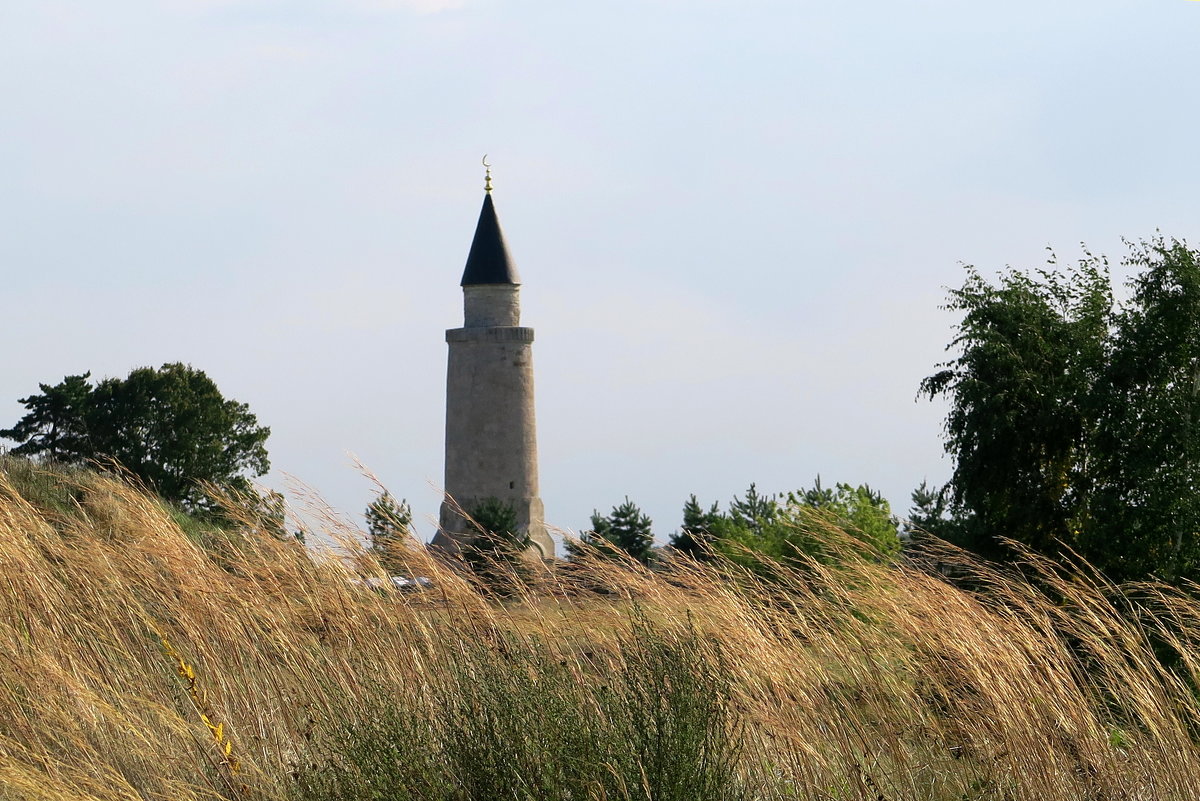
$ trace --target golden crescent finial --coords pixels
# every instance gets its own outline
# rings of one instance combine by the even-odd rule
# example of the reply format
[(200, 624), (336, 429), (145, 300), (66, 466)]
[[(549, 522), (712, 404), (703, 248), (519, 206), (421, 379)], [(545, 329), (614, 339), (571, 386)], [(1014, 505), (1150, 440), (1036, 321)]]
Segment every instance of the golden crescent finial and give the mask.
[(487, 161), (487, 154), (484, 154), (482, 161), (482, 165), (485, 166), (485, 192), (490, 193), (492, 190), (492, 180), (490, 170), (490, 165)]

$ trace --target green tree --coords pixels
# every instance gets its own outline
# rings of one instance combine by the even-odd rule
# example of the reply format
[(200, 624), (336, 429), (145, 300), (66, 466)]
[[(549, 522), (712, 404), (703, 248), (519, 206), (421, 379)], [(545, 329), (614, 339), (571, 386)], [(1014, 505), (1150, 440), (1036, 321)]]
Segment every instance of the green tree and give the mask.
[(602, 516), (595, 510), (591, 517), (591, 530), (583, 533), (579, 546), (569, 542), (567, 548), (570, 554), (577, 555), (583, 550), (594, 548), (612, 554), (619, 551), (644, 564), (648, 564), (653, 554), (652, 521), (627, 496), (623, 503), (614, 507), (610, 515)]
[(92, 389), (89, 379), (90, 373), (68, 376), (57, 385), (39, 384), (42, 393), (18, 400), (29, 411), (12, 429), (0, 430), (0, 437), (23, 443), (11, 450), (14, 455), (27, 456), (43, 456), (58, 462), (79, 461), (79, 455), (90, 452), (90, 440), (87, 424), (88, 406)]
[[(505, 502), (495, 497), (488, 497), (478, 504), (471, 512), (471, 519), (473, 526), (479, 534), (485, 535), (514, 537), (519, 527), (518, 517), (515, 509), (511, 503)], [(528, 546), (528, 535), (520, 535), (523, 548)]]
[(700, 559), (705, 559), (712, 553), (711, 549), (716, 537), (715, 531), (719, 526), (723, 516), (719, 509), (719, 504), (715, 502), (706, 510), (700, 504), (693, 493), (683, 507), (683, 522), (681, 528), (671, 537), (670, 544), (676, 551)]
[(1137, 271), (1129, 283), (1131, 295), (1114, 316), (1109, 360), (1097, 383), (1093, 404), (1096, 410), (1089, 455), (1086, 503), (1080, 511), (1077, 529), (1079, 550), (1115, 579), (1136, 579), (1152, 574), (1171, 581), (1200, 579), (1200, 253), (1181, 242), (1157, 237), (1148, 242), (1130, 243), (1125, 265)]
[(403, 550), (412, 537), (412, 513), (410, 505), (403, 498), (398, 504), (390, 493), (385, 490), (369, 504), (365, 511), (364, 516), (367, 525), (369, 548), (389, 574), (403, 572), (404, 567)]
[(920, 486), (911, 493), (911, 507), (907, 519), (903, 524), (904, 531), (910, 536), (916, 538), (926, 535), (931, 535), (952, 542), (963, 541), (962, 529), (970, 524), (955, 517), (950, 510), (950, 485), (930, 486), (927, 480), (923, 480)]
[(157, 368), (137, 368), (124, 379), (107, 378), (91, 387), (87, 375), (70, 376), (56, 386), (41, 385), (42, 393), (20, 400), (29, 412), (12, 428), (0, 432), (0, 436), (20, 442), (13, 453), (44, 456), (68, 463), (111, 459), (165, 497), (191, 510), (211, 509), (204, 487), (206, 483), (244, 490), (249, 488), (247, 475), (258, 476), (270, 469), (265, 444), (270, 428), (260, 426), (246, 404), (224, 399), (214, 383), (201, 371), (178, 362)]
[(731, 500), (729, 516), (732, 521), (753, 531), (761, 532), (777, 520), (779, 512), (778, 501), (774, 495), (764, 496), (757, 491), (756, 484), (752, 482), (742, 498), (736, 496)]
[(470, 520), (476, 532), (475, 536), (463, 546), (461, 553), (464, 562), (481, 581), (493, 591), (503, 595), (511, 594), (530, 577), (525, 555), (532, 545), (528, 532), (520, 529), (517, 513), (513, 505), (491, 496), (481, 502), (470, 512)]
[[(767, 560), (788, 563), (801, 556), (829, 563), (837, 560), (842, 536), (861, 542), (882, 558), (899, 553), (898, 521), (892, 516), (889, 503), (867, 485), (854, 486), (839, 482), (833, 489), (824, 487), (818, 477), (812, 488), (790, 492), (781, 500), (776, 496), (762, 496), (753, 483), (743, 497), (733, 499), (730, 514), (714, 523), (715, 547), (729, 559), (757, 570)], [(735, 515), (732, 510), (736, 507), (741, 511)]]
[(837, 483), (833, 489), (823, 488), (819, 476), (812, 488), (801, 492), (789, 493), (786, 516), (798, 535), (796, 545), (807, 544), (805, 552), (817, 556), (827, 556), (830, 552), (824, 542), (828, 527), (839, 528), (852, 538), (861, 542), (883, 557), (890, 557), (899, 553), (901, 547), (897, 519), (892, 515), (889, 502), (865, 484), (856, 487), (846, 483)]
[(1200, 578), (1200, 255), (1183, 242), (1160, 237), (1129, 244), (1124, 265), (1134, 271), (1128, 301), (1114, 303), (1105, 260), (1089, 254), (1074, 268), (1005, 273), (994, 286), (971, 268), (963, 288), (951, 291), (949, 307), (965, 314), (950, 348), (959, 354), (921, 384), (923, 394), (950, 399), (945, 446), (956, 462), (949, 486), (950, 531), (963, 544), (990, 555), (1002, 554), (996, 539), (1005, 536), (1052, 557), (1068, 546), (1118, 581), (1155, 575), (1173, 581)]
[(954, 456), (955, 468), (949, 484), (952, 507), (960, 519), (971, 521), (961, 529), (962, 545), (992, 556), (1000, 554), (997, 537), (1009, 537), (1045, 553), (1054, 553), (1060, 542), (1071, 543), (1082, 499), (1078, 491), (1093, 419), (1092, 388), (1105, 362), (1112, 304), (1112, 293), (1106, 262), (1090, 256), (1066, 271), (1005, 272), (994, 286), (970, 266), (963, 287), (951, 291), (947, 308), (964, 314), (948, 349), (960, 352), (921, 384), (921, 393), (931, 398), (945, 395), (951, 403), (945, 426), (946, 450)]
[(283, 494), (277, 491), (252, 488), (246, 490), (229, 499), (240, 506), (233, 515), (227, 509), (224, 516), (242, 524), (249, 530), (285, 542), (307, 543), (307, 535), (302, 528), (289, 532), (287, 528), (287, 506)]

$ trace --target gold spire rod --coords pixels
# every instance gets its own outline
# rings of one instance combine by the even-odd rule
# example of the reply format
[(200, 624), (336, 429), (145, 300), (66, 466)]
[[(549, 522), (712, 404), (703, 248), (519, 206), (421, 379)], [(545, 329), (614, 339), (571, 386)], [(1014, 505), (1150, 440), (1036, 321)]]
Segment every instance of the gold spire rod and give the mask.
[(490, 168), (491, 165), (487, 162), (487, 154), (484, 154), (482, 161), (483, 166), (486, 168), (485, 175), (485, 192), (490, 194), (493, 188)]

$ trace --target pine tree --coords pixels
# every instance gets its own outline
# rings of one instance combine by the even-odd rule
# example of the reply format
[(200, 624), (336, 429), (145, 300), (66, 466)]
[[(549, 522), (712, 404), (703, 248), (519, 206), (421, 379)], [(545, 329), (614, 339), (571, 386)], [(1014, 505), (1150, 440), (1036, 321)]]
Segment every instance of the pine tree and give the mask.
[(923, 480), (920, 486), (911, 492), (911, 507), (903, 527), (906, 534), (914, 539), (928, 534), (952, 542), (963, 541), (963, 520), (951, 516), (950, 485), (930, 486), (927, 480)]
[(756, 484), (752, 482), (743, 498), (734, 497), (731, 502), (729, 517), (737, 524), (745, 527), (756, 533), (761, 533), (764, 528), (775, 521), (779, 513), (778, 503), (774, 495), (766, 496), (762, 495), (757, 491)]
[(92, 390), (89, 372), (81, 375), (67, 376), (58, 385), (39, 384), (42, 393), (17, 400), (29, 411), (13, 428), (0, 431), (0, 436), (23, 443), (11, 449), (13, 455), (32, 456), (43, 455), (54, 461), (71, 462), (80, 461), (92, 455), (87, 419)]
[(369, 504), (364, 514), (367, 525), (370, 549), (389, 574), (403, 572), (403, 549), (406, 542), (412, 535), (411, 527), (412, 513), (410, 505), (403, 498), (398, 505), (387, 490)]
[[(626, 497), (624, 503), (614, 507), (610, 515), (602, 517), (596, 510), (591, 517), (592, 531), (584, 533), (581, 542), (584, 547), (593, 546), (612, 553), (614, 548), (645, 564), (650, 561), (653, 551), (652, 521), (640, 508)], [(568, 550), (573, 556), (580, 552), (580, 547), (568, 544)]]
[(476, 534), (462, 549), (462, 560), (488, 588), (501, 595), (510, 595), (529, 579), (525, 555), (531, 544), (528, 532), (520, 530), (516, 512), (513, 505), (489, 496), (471, 511), (470, 518)]
[(707, 511), (700, 505), (695, 494), (691, 494), (683, 509), (683, 522), (681, 528), (671, 539), (670, 544), (677, 551), (702, 560), (711, 554), (711, 546), (716, 538), (715, 526), (723, 517), (719, 510), (719, 504), (715, 501)]

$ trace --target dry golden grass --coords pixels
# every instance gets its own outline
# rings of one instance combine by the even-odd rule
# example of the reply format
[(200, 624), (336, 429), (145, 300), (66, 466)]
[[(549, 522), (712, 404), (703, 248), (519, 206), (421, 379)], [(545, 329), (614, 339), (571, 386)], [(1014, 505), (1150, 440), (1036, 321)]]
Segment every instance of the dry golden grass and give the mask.
[[(412, 594), (372, 591), (354, 580), (378, 567), (366, 556), (315, 559), (299, 545), (251, 536), (216, 538), (201, 548), (155, 499), (88, 472), (13, 477), (13, 462), (0, 462), (0, 799), (294, 798), (294, 774), (321, 760), (322, 734), (376, 709), (384, 698), (420, 721), (446, 716), (447, 677), (470, 659), (510, 660), (514, 648), (551, 659), (577, 681), (586, 705), (622, 667), (639, 624), (676, 643), (694, 631), (707, 664), (720, 665), (729, 682), (738, 771), (749, 798), (858, 799), (1194, 799), (1200, 797), (1200, 709), (1193, 690), (1199, 678), (1200, 603), (1187, 594), (1156, 586), (1112, 587), (1083, 569), (1065, 572), (1029, 557), (1023, 581), (944, 548), (927, 547), (921, 559), (886, 566), (848, 552), (840, 565), (779, 568), (770, 582), (736, 569), (680, 562), (659, 573), (604, 560), (542, 577), (535, 588), (500, 604), (416, 547), (408, 555), (413, 573), (434, 578), (434, 590)], [(49, 482), (66, 504), (28, 498), (30, 483)]]

